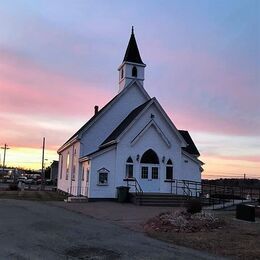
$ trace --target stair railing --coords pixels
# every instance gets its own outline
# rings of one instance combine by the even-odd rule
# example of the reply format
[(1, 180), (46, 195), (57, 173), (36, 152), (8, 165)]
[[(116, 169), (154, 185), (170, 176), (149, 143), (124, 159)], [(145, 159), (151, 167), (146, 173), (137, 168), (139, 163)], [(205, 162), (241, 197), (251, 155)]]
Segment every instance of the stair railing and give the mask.
[(135, 191), (135, 194), (138, 195), (143, 195), (143, 191), (140, 184), (139, 183), (135, 177), (131, 178), (127, 178), (123, 180), (127, 182), (127, 187), (134, 187)]

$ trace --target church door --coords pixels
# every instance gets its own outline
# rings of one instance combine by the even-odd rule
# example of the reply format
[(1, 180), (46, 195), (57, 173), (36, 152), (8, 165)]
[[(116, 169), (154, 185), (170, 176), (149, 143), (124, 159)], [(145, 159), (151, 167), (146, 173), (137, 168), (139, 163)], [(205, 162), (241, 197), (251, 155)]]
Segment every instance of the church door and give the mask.
[(159, 160), (157, 155), (152, 149), (148, 149), (143, 155), (141, 159), (140, 170), (140, 177), (139, 175), (140, 184), (144, 192), (158, 192), (160, 191), (160, 187)]
[(144, 192), (159, 192), (160, 190), (159, 170), (159, 166), (155, 164), (141, 164), (141, 170), (140, 183), (142, 188)]

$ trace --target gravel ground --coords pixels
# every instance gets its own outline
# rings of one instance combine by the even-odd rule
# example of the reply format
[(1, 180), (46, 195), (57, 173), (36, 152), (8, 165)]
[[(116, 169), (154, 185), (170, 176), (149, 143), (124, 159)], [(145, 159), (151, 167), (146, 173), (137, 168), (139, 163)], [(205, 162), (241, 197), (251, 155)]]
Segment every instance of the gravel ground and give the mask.
[(95, 219), (72, 211), (43, 202), (12, 200), (7, 200), (1, 199), (0, 204), (0, 259), (183, 259), (187, 260), (192, 259), (221, 259), (198, 251), (173, 245), (150, 238), (139, 232), (133, 231), (107, 221)]

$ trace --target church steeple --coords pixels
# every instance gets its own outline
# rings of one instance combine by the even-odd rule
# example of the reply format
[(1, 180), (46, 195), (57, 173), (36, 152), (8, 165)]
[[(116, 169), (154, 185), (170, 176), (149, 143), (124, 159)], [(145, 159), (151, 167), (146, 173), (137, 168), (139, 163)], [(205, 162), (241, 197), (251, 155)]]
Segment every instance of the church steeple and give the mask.
[(131, 35), (127, 48), (123, 61), (123, 62), (127, 62), (126, 61), (135, 63), (144, 64), (141, 58), (138, 48), (135, 38), (134, 33), (134, 28), (132, 25), (132, 31)]
[(144, 69), (146, 65), (143, 62), (140, 55), (136, 41), (134, 33), (134, 29), (132, 25), (132, 31), (131, 35), (125, 54), (123, 61), (123, 62), (118, 69), (119, 73), (119, 92), (125, 87), (133, 80), (138, 80), (143, 86), (144, 76)]

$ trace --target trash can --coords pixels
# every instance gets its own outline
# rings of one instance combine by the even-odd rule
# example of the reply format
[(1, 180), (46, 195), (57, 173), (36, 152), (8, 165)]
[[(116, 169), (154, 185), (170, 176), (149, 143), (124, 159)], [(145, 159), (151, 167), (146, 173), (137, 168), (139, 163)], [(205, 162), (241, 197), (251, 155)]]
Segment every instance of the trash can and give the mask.
[(130, 187), (123, 186), (119, 186), (118, 188), (117, 186), (117, 193), (118, 201), (121, 202), (127, 202), (128, 200), (129, 195), (129, 191)]
[(254, 222), (255, 220), (255, 206), (253, 205), (249, 205), (239, 204), (241, 205), (237, 205), (236, 210), (236, 218), (239, 219), (243, 220), (250, 221)]

